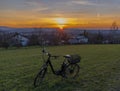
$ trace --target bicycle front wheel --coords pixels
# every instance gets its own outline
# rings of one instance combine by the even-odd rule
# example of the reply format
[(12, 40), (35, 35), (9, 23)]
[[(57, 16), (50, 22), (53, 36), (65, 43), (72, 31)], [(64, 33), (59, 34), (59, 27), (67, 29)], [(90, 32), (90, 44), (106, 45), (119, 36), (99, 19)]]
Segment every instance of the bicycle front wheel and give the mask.
[(70, 64), (66, 67), (65, 72), (65, 77), (68, 78), (76, 78), (78, 76), (79, 70), (80, 68), (78, 64)]
[(34, 87), (36, 87), (40, 86), (40, 85), (42, 82), (44, 78), (47, 71), (47, 68), (42, 68), (35, 78), (34, 81)]

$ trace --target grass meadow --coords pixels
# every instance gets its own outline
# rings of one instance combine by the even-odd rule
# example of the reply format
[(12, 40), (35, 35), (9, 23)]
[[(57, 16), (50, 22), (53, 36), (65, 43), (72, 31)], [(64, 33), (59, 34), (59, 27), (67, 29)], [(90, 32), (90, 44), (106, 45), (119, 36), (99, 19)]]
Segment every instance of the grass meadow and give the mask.
[(40, 68), (43, 63), (41, 56), (41, 48), (37, 46), (38, 47), (28, 47), (16, 49), (17, 48), (1, 49), (0, 50), (0, 91), (120, 91), (120, 45), (68, 45), (64, 46), (60, 46), (48, 47), (46, 49), (54, 55), (60, 55), (61, 57), (55, 61), (54, 58), (52, 62), (56, 70), (57, 69), (59, 68), (63, 60), (62, 56), (66, 54), (79, 54), (82, 58), (80, 63), (79, 64), (81, 68), (80, 71), (79, 76), (77, 79), (73, 80), (68, 80), (61, 78), (63, 77), (53, 75), (51, 71), (51, 70), (48, 69), (48, 73), (46, 75), (46, 82), (42, 84), (41, 85), (40, 87), (36, 88), (34, 88), (33, 83), (34, 79)]

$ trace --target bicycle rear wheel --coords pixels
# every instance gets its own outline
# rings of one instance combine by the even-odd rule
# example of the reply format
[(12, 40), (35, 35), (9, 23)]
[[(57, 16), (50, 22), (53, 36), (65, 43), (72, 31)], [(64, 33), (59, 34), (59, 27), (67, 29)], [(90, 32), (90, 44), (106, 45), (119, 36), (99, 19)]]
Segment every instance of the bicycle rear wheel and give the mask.
[(67, 78), (71, 78), (69, 79), (73, 78), (76, 78), (78, 76), (79, 70), (80, 68), (78, 64), (70, 64), (66, 67), (65, 72), (65, 77)]
[(34, 87), (36, 87), (40, 86), (40, 85), (42, 82), (44, 78), (47, 71), (47, 68), (42, 68), (35, 78), (34, 81)]

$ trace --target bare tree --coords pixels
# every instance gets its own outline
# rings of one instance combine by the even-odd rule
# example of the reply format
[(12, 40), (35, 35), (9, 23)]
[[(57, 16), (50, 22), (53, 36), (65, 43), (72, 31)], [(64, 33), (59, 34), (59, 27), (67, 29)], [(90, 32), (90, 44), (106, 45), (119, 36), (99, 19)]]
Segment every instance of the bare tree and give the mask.
[(111, 30), (113, 30), (117, 31), (118, 29), (117, 23), (115, 22), (113, 22), (111, 28)]
[(1, 32), (0, 35), (0, 46), (6, 48), (6, 50), (9, 46), (9, 37), (10, 37), (9, 33)]

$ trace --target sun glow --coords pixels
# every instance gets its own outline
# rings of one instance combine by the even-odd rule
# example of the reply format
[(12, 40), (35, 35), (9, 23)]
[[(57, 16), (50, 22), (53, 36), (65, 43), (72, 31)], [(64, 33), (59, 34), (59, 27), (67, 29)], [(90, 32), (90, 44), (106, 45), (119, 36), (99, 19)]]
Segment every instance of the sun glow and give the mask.
[(57, 25), (60, 29), (63, 29), (67, 23), (67, 19), (63, 18), (56, 18), (54, 19)]

